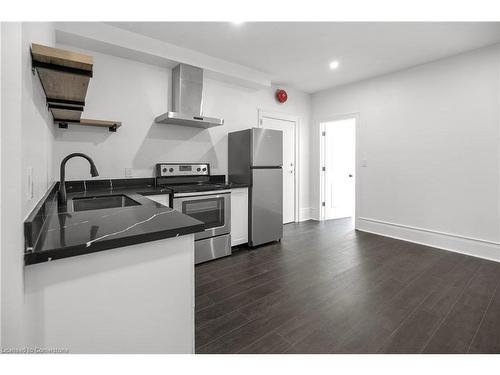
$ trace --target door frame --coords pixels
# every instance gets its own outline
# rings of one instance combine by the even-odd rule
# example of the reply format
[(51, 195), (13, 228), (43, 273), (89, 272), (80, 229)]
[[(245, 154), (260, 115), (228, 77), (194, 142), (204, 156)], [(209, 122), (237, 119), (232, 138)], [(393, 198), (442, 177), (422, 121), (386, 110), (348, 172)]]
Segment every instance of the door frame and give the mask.
[(258, 108), (258, 127), (263, 129), (262, 123), (264, 118), (286, 121), (294, 124), (294, 165), (295, 169), (294, 184), (294, 222), (300, 222), (299, 211), (300, 193), (299, 189), (300, 185), (300, 175), (299, 158), (300, 148), (299, 141), (300, 117), (296, 115), (274, 111), (266, 110)]
[(321, 221), (325, 220), (325, 209), (322, 204), (325, 198), (325, 177), (322, 168), (324, 165), (325, 152), (322, 132), (324, 131), (324, 123), (337, 121), (354, 118), (355, 122), (355, 182), (354, 223), (356, 229), (358, 226), (358, 216), (360, 204), (359, 191), (360, 182), (359, 173), (359, 167), (360, 155), (359, 146), (360, 112), (353, 112), (344, 114), (328, 116), (317, 121), (318, 127), (318, 137), (320, 145), (319, 150), (319, 165), (318, 169), (319, 179), (319, 190), (320, 188), (319, 196), (320, 198), (318, 204), (319, 220)]

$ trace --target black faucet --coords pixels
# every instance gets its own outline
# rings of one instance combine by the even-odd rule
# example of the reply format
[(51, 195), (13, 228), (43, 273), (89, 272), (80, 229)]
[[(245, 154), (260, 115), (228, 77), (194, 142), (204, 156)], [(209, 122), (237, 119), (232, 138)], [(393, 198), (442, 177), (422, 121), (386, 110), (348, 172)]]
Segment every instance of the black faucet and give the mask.
[(90, 164), (90, 172), (93, 178), (99, 175), (96, 167), (93, 161), (90, 157), (85, 154), (81, 153), (72, 153), (67, 156), (62, 160), (60, 168), (60, 181), (58, 195), (58, 201), (59, 205), (67, 205), (67, 197), (65, 185), (65, 166), (68, 160), (74, 157), (82, 157), (86, 159)]

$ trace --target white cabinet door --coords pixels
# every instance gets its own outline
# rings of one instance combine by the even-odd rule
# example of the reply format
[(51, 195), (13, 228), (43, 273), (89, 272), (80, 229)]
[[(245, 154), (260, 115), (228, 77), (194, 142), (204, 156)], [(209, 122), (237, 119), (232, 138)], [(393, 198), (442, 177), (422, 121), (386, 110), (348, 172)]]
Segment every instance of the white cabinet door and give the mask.
[(248, 188), (236, 188), (231, 190), (231, 246), (242, 244), (248, 242)]
[(147, 198), (163, 205), (169, 207), (169, 194), (163, 194), (159, 195), (149, 195), (145, 197)]

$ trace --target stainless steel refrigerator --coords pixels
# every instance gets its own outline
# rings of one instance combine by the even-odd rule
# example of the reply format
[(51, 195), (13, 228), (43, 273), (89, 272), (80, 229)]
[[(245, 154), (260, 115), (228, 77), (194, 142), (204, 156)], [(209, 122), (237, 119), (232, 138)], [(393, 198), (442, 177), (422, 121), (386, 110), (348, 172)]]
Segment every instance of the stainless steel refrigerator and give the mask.
[(283, 136), (281, 131), (261, 128), (253, 128), (245, 130), (228, 133), (228, 179), (230, 183), (249, 185), (249, 246), (257, 246), (268, 242), (281, 240), (283, 232), (283, 174), (282, 170), (283, 156)]

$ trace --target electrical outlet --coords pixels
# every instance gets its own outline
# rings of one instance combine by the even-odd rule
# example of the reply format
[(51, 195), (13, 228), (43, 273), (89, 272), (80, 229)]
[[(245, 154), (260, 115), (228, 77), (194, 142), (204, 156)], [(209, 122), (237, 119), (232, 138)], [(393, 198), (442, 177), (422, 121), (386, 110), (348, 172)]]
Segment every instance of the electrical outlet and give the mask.
[(26, 183), (26, 196), (27, 200), (32, 200), (34, 196), (33, 187), (33, 167), (29, 167), (27, 168)]
[(361, 162), (361, 167), (368, 167), (368, 163), (366, 159), (363, 159)]
[(133, 169), (131, 168), (125, 168), (125, 177), (132, 177), (133, 175)]

